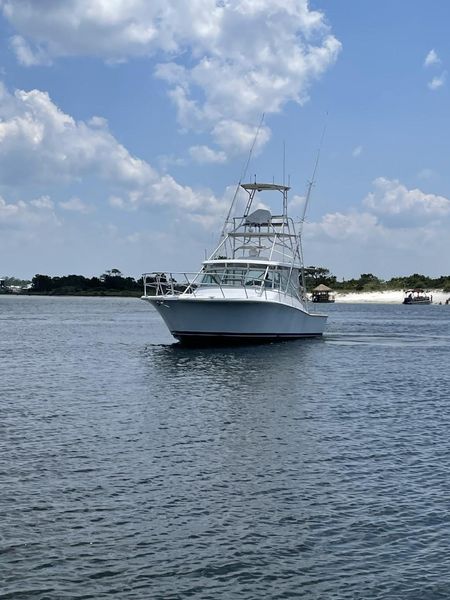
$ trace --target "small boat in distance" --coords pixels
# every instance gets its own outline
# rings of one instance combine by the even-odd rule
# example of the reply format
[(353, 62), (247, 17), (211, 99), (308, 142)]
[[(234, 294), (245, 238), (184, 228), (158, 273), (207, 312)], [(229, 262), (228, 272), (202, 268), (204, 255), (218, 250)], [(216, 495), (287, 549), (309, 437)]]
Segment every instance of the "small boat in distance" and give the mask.
[(405, 297), (402, 304), (413, 305), (427, 305), (432, 303), (432, 296), (426, 294), (425, 290), (421, 288), (416, 288), (405, 291)]
[[(248, 195), (243, 213), (238, 216), (227, 215), (219, 244), (197, 273), (147, 273), (143, 275), (144, 287), (143, 299), (153, 305), (161, 315), (172, 335), (183, 343), (200, 343), (269, 341), (321, 336), (325, 328), (327, 316), (310, 311), (304, 282), (300, 227), (287, 214), (289, 186), (283, 185), (253, 182), (239, 185)], [(281, 204), (281, 211), (275, 214), (266, 208), (253, 208), (258, 193), (266, 193), (277, 196), (277, 205)]]
[(312, 303), (335, 303), (335, 296), (332, 289), (327, 286), (323, 284), (319, 284), (317, 287), (312, 290), (311, 299)]

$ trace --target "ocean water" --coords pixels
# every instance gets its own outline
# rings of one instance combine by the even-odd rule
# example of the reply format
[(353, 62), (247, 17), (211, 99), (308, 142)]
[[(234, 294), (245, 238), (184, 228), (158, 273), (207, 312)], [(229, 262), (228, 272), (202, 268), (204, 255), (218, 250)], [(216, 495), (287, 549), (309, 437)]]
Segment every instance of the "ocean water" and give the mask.
[(2, 297), (0, 306), (0, 599), (32, 600), (99, 599), (125, 600), (170, 599), (383, 599), (420, 600), (450, 598), (450, 306), (328, 305), (329, 323), (325, 338), (236, 348), (182, 348), (172, 340), (154, 309), (137, 299)]

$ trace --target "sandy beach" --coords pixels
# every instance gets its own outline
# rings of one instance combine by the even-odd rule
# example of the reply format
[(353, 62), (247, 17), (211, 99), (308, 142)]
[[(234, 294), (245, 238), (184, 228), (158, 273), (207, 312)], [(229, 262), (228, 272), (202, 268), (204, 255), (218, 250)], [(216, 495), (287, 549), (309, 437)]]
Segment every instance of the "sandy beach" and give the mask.
[[(381, 303), (398, 304), (402, 303), (404, 296), (404, 292), (400, 290), (394, 290), (390, 291), (368, 292), (353, 292), (349, 293), (339, 292), (335, 292), (336, 299), (336, 303)], [(445, 301), (450, 297), (450, 293), (442, 290), (431, 290), (428, 292), (432, 297), (433, 304), (445, 304)]]

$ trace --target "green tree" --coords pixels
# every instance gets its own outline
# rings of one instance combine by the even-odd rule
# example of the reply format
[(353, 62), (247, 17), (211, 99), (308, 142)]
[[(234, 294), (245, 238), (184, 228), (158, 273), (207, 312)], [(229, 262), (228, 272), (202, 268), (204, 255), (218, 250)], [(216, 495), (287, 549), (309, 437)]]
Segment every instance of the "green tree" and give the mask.
[(46, 275), (36, 274), (32, 279), (32, 290), (38, 292), (43, 293), (47, 293), (53, 289), (52, 278)]
[(331, 287), (335, 286), (336, 282), (336, 277), (330, 273), (329, 269), (322, 267), (309, 266), (304, 269), (305, 283), (307, 289), (311, 290), (319, 284), (323, 284)]

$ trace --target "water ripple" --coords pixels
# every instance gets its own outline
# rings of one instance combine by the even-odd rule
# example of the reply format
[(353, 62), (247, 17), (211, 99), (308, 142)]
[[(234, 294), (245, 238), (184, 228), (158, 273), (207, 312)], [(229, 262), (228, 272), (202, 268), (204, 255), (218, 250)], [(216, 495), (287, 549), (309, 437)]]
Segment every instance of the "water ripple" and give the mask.
[(343, 305), (331, 307), (328, 332), (324, 339), (237, 348), (185, 348), (173, 343), (155, 312), (139, 300), (102, 298), (1, 298), (0, 360), (3, 384), (0, 408), (0, 599), (65, 600), (97, 599), (140, 600), (292, 598), (344, 600), (438, 599), (450, 597), (447, 543), (450, 488), (450, 418), (448, 409), (450, 328), (441, 311), (405, 312), (402, 306)]

